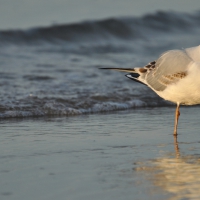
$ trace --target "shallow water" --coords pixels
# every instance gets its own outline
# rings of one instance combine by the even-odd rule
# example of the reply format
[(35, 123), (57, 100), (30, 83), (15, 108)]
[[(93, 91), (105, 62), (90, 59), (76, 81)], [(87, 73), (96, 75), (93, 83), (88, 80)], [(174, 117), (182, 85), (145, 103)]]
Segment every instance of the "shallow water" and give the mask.
[(200, 159), (200, 142), (199, 137), (200, 131), (199, 120), (200, 116), (199, 111), (199, 107), (181, 107), (181, 113), (178, 131), (178, 141), (175, 141), (172, 134), (173, 130), (174, 115), (175, 107), (166, 107), (162, 108), (135, 109), (130, 111), (123, 111), (106, 114), (98, 114), (75, 116), (69, 118), (65, 117), (43, 118), (12, 119), (2, 120), (0, 123), (1, 128), (0, 133), (0, 149), (1, 153), (0, 160), (0, 193), (1, 199), (56, 199), (71, 199), (75, 200), (84, 199), (115, 199), (119, 200), (124, 199), (150, 199), (154, 200), (159, 199), (199, 199), (200, 195), (199, 191)]

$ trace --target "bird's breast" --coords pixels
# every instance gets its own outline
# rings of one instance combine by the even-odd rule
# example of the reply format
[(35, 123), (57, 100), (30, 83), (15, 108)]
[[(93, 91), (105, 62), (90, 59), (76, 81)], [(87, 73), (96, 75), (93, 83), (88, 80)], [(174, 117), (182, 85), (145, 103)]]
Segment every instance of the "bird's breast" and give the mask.
[(178, 102), (181, 104), (189, 105), (193, 105), (200, 104), (200, 63), (193, 63), (189, 68), (187, 74), (187, 76), (172, 84), (167, 86), (165, 90), (160, 92), (155, 91), (158, 95), (166, 100), (176, 103)]

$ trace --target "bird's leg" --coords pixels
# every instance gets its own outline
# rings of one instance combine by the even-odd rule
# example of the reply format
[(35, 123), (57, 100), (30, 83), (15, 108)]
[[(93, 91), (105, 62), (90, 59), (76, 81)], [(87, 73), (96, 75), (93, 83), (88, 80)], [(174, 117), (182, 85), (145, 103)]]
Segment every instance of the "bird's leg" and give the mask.
[(175, 122), (174, 131), (174, 135), (177, 135), (177, 131), (178, 121), (180, 115), (179, 108), (180, 104), (178, 102), (177, 105), (175, 113)]
[(174, 135), (174, 145), (176, 156), (178, 159), (180, 156), (179, 147), (177, 139), (177, 135)]

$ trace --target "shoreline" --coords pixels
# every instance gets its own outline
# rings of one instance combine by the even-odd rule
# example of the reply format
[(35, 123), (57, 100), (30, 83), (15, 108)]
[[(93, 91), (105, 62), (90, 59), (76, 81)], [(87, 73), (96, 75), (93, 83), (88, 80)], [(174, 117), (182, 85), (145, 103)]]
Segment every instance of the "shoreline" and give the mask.
[[(178, 139), (176, 143), (173, 136), (174, 108), (170, 107), (168, 108), (160, 108), (125, 111), (120, 111), (109, 114), (97, 114), (69, 117), (60, 117), (36, 119), (9, 120), (5, 122), (0, 121), (1, 129), (0, 139), (1, 143), (0, 149), (1, 153), (0, 176), (2, 181), (0, 181), (0, 196), (4, 199), (8, 198), (12, 200), (21, 199), (55, 199), (55, 196), (61, 199), (90, 199), (95, 197), (95, 199), (133, 199), (163, 199), (191, 197), (191, 190), (195, 191), (197, 197), (199, 182), (195, 179), (199, 174), (199, 167), (200, 141), (196, 140), (199, 135), (200, 127), (198, 123), (200, 116), (197, 108), (181, 108), (181, 113), (178, 130)], [(182, 185), (187, 183), (188, 179), (181, 179), (180, 182), (172, 182), (185, 172), (192, 182), (191, 186), (185, 187), (183, 195)], [(172, 177), (175, 172), (177, 175), (175, 179), (167, 178), (163, 181), (163, 177)]]
[[(123, 113), (123, 112), (127, 113), (132, 112), (135, 110), (150, 110), (159, 108), (160, 109), (174, 108), (175, 111), (176, 105), (175, 103), (171, 103), (171, 104), (163, 106), (164, 105), (158, 106), (145, 106), (137, 107), (133, 108), (121, 109), (107, 111), (91, 112), (87, 112), (78, 114), (73, 114), (69, 115), (61, 114), (43, 115), (24, 116), (8, 117), (0, 117), (0, 121), (14, 120), (23, 119), (23, 120), (30, 119), (34, 119), (57, 118), (61, 117), (60, 118), (64, 117), (63, 118), (83, 116), (92, 115), (102, 115), (117, 114), (121, 112)], [(191, 108), (200, 107), (200, 105), (180, 105), (180, 109), (183, 108)]]

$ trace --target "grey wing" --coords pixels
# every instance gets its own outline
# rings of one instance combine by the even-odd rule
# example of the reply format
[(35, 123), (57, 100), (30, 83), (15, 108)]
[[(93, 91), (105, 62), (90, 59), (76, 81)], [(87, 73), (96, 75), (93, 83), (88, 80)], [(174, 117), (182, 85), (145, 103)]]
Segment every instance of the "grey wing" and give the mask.
[(155, 68), (149, 71), (146, 75), (145, 80), (146, 78), (146, 83), (155, 90), (158, 91), (162, 91), (170, 84), (175, 83), (179, 80), (187, 76), (187, 72), (189, 63), (193, 61), (192, 60), (184, 50), (171, 50), (162, 54), (156, 62), (155, 64)]
[(188, 48), (185, 49), (186, 54), (194, 61), (196, 62), (200, 62), (200, 44), (199, 46)]

